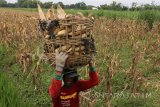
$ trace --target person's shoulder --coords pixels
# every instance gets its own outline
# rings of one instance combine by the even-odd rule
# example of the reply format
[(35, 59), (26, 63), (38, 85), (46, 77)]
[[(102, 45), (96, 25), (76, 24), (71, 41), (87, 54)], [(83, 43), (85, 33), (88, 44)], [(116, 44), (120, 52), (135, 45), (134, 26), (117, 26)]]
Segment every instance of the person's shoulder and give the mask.
[(78, 80), (76, 84), (78, 85), (84, 82), (85, 81), (87, 80)]

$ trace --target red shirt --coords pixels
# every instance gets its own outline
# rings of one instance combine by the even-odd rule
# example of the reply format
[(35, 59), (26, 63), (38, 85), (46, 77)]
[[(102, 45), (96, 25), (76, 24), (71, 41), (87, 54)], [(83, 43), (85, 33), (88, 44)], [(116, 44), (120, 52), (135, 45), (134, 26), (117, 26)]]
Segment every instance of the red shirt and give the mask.
[(72, 86), (68, 88), (66, 88), (62, 87), (62, 80), (57, 80), (54, 78), (53, 78), (51, 86), (49, 88), (49, 94), (51, 95), (53, 103), (53, 107), (79, 107), (79, 92), (82, 91), (83, 91), (97, 85), (99, 82), (98, 76), (96, 72), (94, 70), (93, 72), (89, 72), (90, 79), (88, 80), (80, 80)]

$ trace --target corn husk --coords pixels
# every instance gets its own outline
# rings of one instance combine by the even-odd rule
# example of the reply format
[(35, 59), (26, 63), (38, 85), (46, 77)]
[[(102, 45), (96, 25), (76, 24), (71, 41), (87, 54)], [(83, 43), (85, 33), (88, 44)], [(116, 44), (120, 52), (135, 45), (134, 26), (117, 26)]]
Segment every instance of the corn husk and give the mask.
[(46, 20), (46, 18), (39, 4), (37, 4), (38, 8), (39, 15), (41, 20)]

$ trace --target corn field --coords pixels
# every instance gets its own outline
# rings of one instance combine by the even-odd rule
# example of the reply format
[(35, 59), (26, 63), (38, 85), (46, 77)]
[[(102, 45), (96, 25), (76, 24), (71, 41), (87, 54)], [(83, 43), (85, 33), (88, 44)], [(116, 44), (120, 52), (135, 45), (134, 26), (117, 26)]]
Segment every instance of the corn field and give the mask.
[[(100, 79), (100, 84), (94, 88), (81, 93), (81, 103), (80, 103), (82, 107), (160, 107), (160, 39), (160, 22), (158, 21), (153, 23), (152, 29), (150, 29), (146, 21), (141, 20), (119, 19), (105, 19), (104, 17), (96, 19), (94, 27), (94, 37), (95, 39), (97, 52), (96, 57), (96, 67), (98, 71)], [(34, 107), (51, 107), (51, 100), (47, 92), (48, 87), (51, 82), (54, 68), (50, 66), (45, 62), (45, 58), (43, 56), (43, 38), (38, 29), (38, 12), (28, 12), (0, 9), (0, 51), (0, 66), (1, 64), (0, 71), (3, 72), (4, 70), (9, 77), (14, 79), (15, 86), (19, 89), (19, 93), (23, 99), (30, 103)], [(80, 77), (82, 79), (88, 79), (88, 67), (84, 67), (79, 69)], [(0, 99), (2, 103), (7, 105), (4, 101)], [(15, 107), (19, 107), (16, 104)], [(3, 106), (4, 107), (10, 107), (8, 106)]]

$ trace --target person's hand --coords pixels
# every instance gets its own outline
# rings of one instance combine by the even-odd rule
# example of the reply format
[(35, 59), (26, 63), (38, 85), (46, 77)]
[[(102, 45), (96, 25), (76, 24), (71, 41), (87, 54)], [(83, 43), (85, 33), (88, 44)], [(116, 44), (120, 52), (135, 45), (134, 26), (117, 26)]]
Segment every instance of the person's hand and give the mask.
[(56, 57), (55, 55), (56, 63), (56, 69), (54, 70), (62, 72), (66, 62), (66, 60), (68, 57), (67, 53), (63, 52), (58, 52), (58, 50), (56, 50)]
[(96, 64), (95, 57), (92, 57), (91, 61), (89, 63), (90, 68), (91, 67), (95, 67), (95, 62)]
[(95, 67), (95, 63), (96, 63), (95, 57), (92, 57), (91, 61), (89, 63), (89, 71), (92, 72), (96, 71)]

